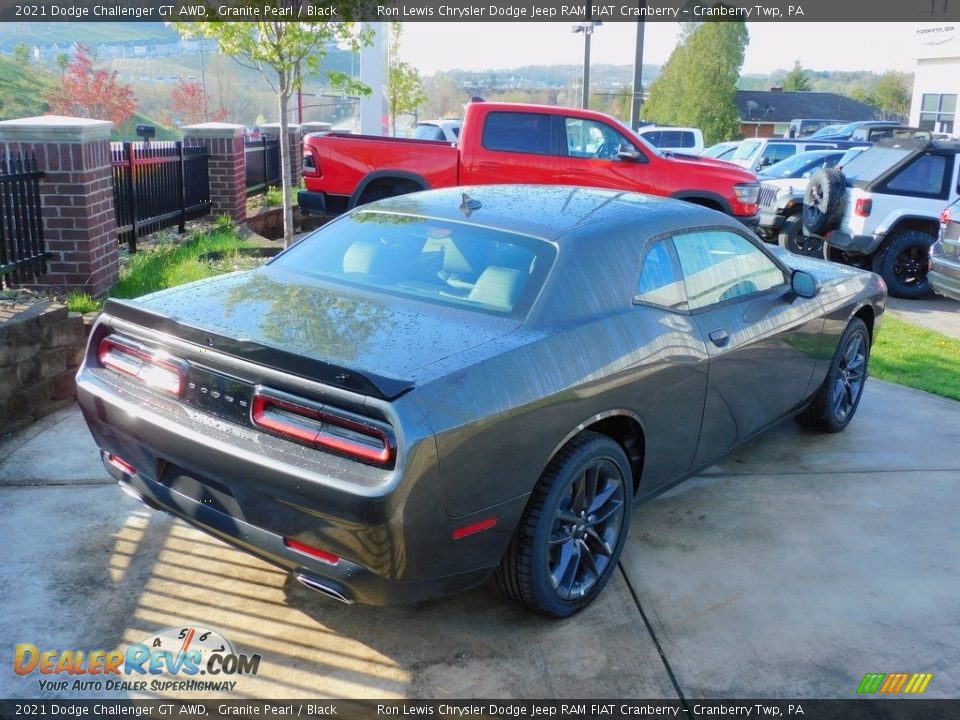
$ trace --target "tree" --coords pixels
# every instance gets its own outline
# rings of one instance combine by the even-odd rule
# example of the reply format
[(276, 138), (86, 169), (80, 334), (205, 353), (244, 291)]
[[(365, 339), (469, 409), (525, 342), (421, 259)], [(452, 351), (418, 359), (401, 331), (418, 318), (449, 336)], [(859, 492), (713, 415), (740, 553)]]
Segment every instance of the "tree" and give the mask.
[(31, 62), (32, 56), (30, 47), (24, 43), (18, 43), (13, 49), (13, 56), (18, 66), (25, 69)]
[[(301, 85), (302, 72), (319, 71), (319, 61), (325, 55), (328, 43), (347, 43), (354, 52), (368, 39), (368, 33), (359, 31), (356, 23), (333, 21), (292, 22), (259, 20), (255, 22), (231, 22), (209, 21), (173, 24), (183, 36), (197, 35), (215, 39), (221, 52), (233, 57), (239, 64), (259, 72), (266, 80), (277, 97), (280, 128), (282, 187), (284, 210), (284, 247), (292, 244), (293, 230), (292, 198), (290, 169), (289, 108), (291, 97)], [(327, 71), (327, 77), (333, 85), (355, 93), (369, 94), (370, 90), (344, 73)], [(342, 16), (349, 14), (349, 2), (337, 4)]]
[(170, 119), (178, 121), (184, 125), (212, 121), (218, 122), (226, 119), (228, 113), (222, 108), (211, 114), (209, 111), (203, 84), (198, 81), (187, 81), (181, 79), (173, 89), (171, 93), (172, 97)]
[(785, 77), (783, 83), (783, 87), (785, 91), (810, 91), (812, 87), (811, 83), (806, 73), (801, 66), (799, 60), (795, 60), (794, 67)]
[(396, 136), (396, 122), (399, 115), (406, 113), (415, 115), (417, 110), (427, 99), (422, 80), (418, 71), (406, 61), (401, 61), (399, 57), (400, 36), (403, 28), (399, 22), (391, 22), (391, 39), (389, 51), (389, 74), (387, 94), (388, 108), (390, 116), (392, 133)]
[(880, 76), (873, 88), (871, 94), (874, 104), (880, 108), (884, 113), (897, 116), (905, 116), (909, 114), (911, 99), (911, 87), (906, 74), (894, 71), (889, 71)]
[(61, 75), (65, 74), (68, 67), (70, 63), (70, 56), (66, 53), (58, 53), (55, 59), (55, 63), (60, 71)]
[(84, 45), (78, 45), (74, 59), (68, 63), (59, 83), (46, 97), (51, 113), (113, 121), (114, 127), (118, 127), (131, 118), (136, 110), (136, 103), (132, 87), (119, 82), (117, 73), (94, 69), (90, 49)]
[(744, 22), (704, 22), (694, 28), (686, 29), (683, 37), (663, 68), (660, 76), (650, 86), (649, 99), (644, 103), (642, 113), (644, 118), (661, 124), (700, 127), (707, 145), (739, 136), (739, 115), (735, 102), (737, 83), (749, 36)]

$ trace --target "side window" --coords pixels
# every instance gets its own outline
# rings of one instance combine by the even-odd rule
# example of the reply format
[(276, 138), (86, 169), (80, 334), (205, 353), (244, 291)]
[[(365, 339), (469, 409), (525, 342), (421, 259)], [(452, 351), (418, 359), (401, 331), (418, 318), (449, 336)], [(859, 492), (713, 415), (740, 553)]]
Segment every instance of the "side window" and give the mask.
[(651, 244), (644, 254), (634, 297), (634, 303), (647, 303), (674, 310), (685, 310), (687, 306), (686, 297), (682, 275), (670, 247), (670, 239), (664, 239)]
[(662, 131), (656, 130), (658, 131), (651, 131), (642, 133), (643, 138), (649, 142), (656, 147), (662, 146)]
[(946, 156), (930, 155), (922, 155), (905, 167), (887, 182), (887, 189), (894, 192), (901, 192), (934, 195), (940, 194), (943, 186), (945, 173), (947, 166), (947, 160)]
[(745, 238), (733, 232), (722, 230), (709, 230), (675, 235), (674, 243), (680, 262), (685, 284), (689, 309), (694, 310), (732, 299), (766, 291), (787, 282), (780, 268), (758, 248)]
[(551, 116), (536, 113), (492, 112), (487, 115), (484, 125), (481, 142), (485, 150), (550, 155), (550, 136)]
[(567, 117), (565, 121), (566, 144), (568, 156), (584, 158), (613, 158), (621, 148), (629, 150), (635, 149), (634, 144), (621, 134), (605, 123), (577, 118)]
[(790, 157), (796, 153), (796, 146), (792, 144), (769, 144), (764, 152), (760, 163), (767, 165), (775, 163)]

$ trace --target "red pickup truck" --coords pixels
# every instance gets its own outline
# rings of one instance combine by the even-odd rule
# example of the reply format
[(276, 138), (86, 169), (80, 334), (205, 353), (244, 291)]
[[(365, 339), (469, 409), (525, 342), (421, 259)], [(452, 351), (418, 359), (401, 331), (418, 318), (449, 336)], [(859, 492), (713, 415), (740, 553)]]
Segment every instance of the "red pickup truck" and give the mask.
[(577, 185), (621, 189), (677, 198), (723, 211), (752, 228), (757, 227), (759, 185), (754, 174), (723, 161), (659, 151), (643, 141), (610, 116), (591, 111), (557, 107), (480, 101), (468, 104), (458, 146), (438, 142), (333, 133), (307, 136), (304, 145), (304, 180), (307, 190), (298, 194), (300, 210), (309, 214), (336, 214), (377, 199), (420, 190), (453, 186), (504, 183)]

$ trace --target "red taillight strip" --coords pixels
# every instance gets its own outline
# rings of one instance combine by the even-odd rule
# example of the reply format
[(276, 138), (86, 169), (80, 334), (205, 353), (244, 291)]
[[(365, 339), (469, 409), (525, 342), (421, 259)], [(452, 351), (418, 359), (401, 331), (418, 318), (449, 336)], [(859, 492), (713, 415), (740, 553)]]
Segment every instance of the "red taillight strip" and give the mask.
[(491, 517), (454, 530), (451, 537), (456, 540), (493, 528), (497, 522), (497, 517)]
[(121, 471), (128, 475), (133, 476), (138, 474), (137, 469), (132, 464), (113, 454), (108, 454), (107, 459), (109, 463)]
[(335, 566), (341, 558), (337, 555), (320, 549), (315, 547), (298, 542), (289, 538), (284, 537), (283, 541), (286, 546), (294, 550), (317, 558)]
[[(352, 419), (337, 412), (328, 410), (326, 406), (312, 407), (304, 400), (303, 404), (257, 391), (251, 405), (251, 419), (254, 426), (314, 446), (331, 450), (377, 464), (386, 465), (393, 459), (394, 444), (389, 434), (379, 427)], [(305, 420), (337, 426), (360, 434), (380, 442), (381, 448), (371, 447), (331, 433), (321, 426), (313, 427), (307, 423), (301, 424), (294, 419), (270, 412), (272, 407), (301, 417)]]
[(132, 356), (147, 363), (170, 371), (176, 374), (179, 380), (177, 390), (167, 390), (177, 396), (182, 395), (185, 386), (186, 370), (182, 362), (177, 360), (158, 357), (155, 353), (140, 345), (132, 342), (123, 341), (111, 336), (102, 339), (98, 347), (98, 360), (101, 366), (113, 370), (122, 374), (142, 380), (138, 373), (132, 372), (130, 368), (111, 361), (110, 356), (111, 349)]

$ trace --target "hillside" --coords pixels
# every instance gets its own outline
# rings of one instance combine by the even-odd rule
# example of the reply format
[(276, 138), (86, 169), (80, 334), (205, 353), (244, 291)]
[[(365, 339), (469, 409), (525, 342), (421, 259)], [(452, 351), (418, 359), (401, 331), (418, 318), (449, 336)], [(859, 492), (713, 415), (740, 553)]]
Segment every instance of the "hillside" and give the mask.
[[(26, 73), (12, 58), (0, 56), (0, 120), (14, 119), (45, 114), (49, 112), (49, 107), (45, 99), (46, 95), (56, 87), (58, 81), (56, 75), (45, 71), (34, 65)], [(152, 124), (157, 126), (157, 140), (170, 140), (179, 139), (180, 135), (178, 131), (141, 114), (137, 113), (119, 128), (114, 128), (111, 136), (111, 140), (136, 140), (135, 128), (137, 124)]]
[(92, 46), (102, 43), (113, 43), (152, 40), (178, 40), (178, 33), (161, 22), (83, 22), (66, 24), (62, 22), (0, 22), (0, 50), (9, 52), (15, 45), (22, 43), (44, 47), (56, 45), (63, 47), (75, 42)]

